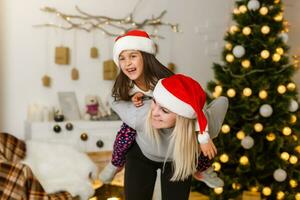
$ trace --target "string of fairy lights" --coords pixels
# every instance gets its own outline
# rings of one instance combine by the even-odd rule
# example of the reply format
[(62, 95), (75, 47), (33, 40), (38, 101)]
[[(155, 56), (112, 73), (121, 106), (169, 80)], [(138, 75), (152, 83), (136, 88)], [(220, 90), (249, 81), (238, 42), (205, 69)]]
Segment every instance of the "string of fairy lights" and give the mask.
[[(241, 58), (246, 54), (246, 49), (241, 45), (233, 46), (230, 42), (226, 43), (224, 49), (230, 53), (225, 54), (225, 59), (228, 65), (234, 62), (240, 62), (241, 67), (249, 71), (242, 74), (236, 74), (231, 71), (229, 67), (221, 66), (223, 71), (228, 73), (235, 78), (243, 78), (254, 73), (262, 73), (269, 69), (251, 69), (251, 61), (246, 58)], [(240, 15), (245, 14), (250, 11), (255, 11), (260, 15), (269, 15), (271, 7), (265, 6), (261, 6), (259, 0), (250, 0), (244, 5), (238, 4), (241, 5), (233, 9), (233, 15)], [(288, 124), (278, 130), (282, 135), (292, 137), (293, 140), (297, 141), (298, 139), (290, 127), (297, 122), (296, 112), (299, 107), (298, 102), (292, 98), (288, 109), (291, 114), (291, 116)], [(262, 89), (256, 94), (254, 94), (252, 89), (250, 87), (246, 87), (240, 92), (233, 87), (231, 87), (224, 92), (229, 98), (233, 98), (240, 93), (246, 98), (253, 95), (257, 95), (262, 100), (268, 99), (268, 89)], [(273, 54), (267, 49), (263, 49), (258, 56), (260, 56), (262, 60), (271, 59), (275, 63), (279, 62), (285, 54), (284, 48), (278, 46)], [(277, 200), (285, 199), (285, 191), (272, 191), (271, 187), (267, 185), (254, 185), (248, 190), (255, 192), (259, 191), (266, 197), (270, 196), (272, 193), (276, 192)], [(274, 179), (278, 182), (282, 182), (288, 179), (289, 186), (292, 188), (296, 188), (299, 184), (296, 178), (287, 177), (287, 173), (284, 169), (278, 168), (273, 173)], [(254, 139), (243, 130), (239, 130), (236, 134), (236, 138), (241, 141), (241, 146), (245, 149), (251, 149), (254, 145)], [(283, 22), (284, 28), (278, 36), (282, 38), (282, 41), (286, 43), (288, 38), (289, 24), (283, 17), (283, 12), (282, 10), (273, 17), (274, 22)], [(292, 165), (296, 165), (299, 161), (299, 160), (296, 154), (300, 154), (300, 145), (295, 147), (294, 152), (281, 152), (280, 158)], [(251, 26), (239, 27), (236, 25), (232, 25), (227, 32), (232, 36), (238, 33), (248, 37), (253, 31)], [(296, 90), (296, 83), (292, 82), (277, 85), (277, 91), (278, 95), (285, 95), (288, 91), (292, 92)], [(215, 171), (221, 171), (222, 165), (229, 162), (231, 158), (227, 153), (224, 153), (219, 156), (219, 161), (215, 161), (213, 164)], [(272, 106), (268, 104), (264, 104), (260, 106), (259, 113), (263, 117), (270, 117), (273, 112)], [(281, 70), (277, 71), (280, 73), (290, 67), (299, 68), (299, 56), (293, 55), (293, 60), (291, 65), (282, 66)], [(218, 81), (211, 95), (216, 98), (224, 93), (222, 85)], [(253, 125), (253, 130), (257, 133), (263, 132), (265, 127), (261, 122), (255, 122)], [(241, 166), (248, 166), (250, 163), (249, 159), (245, 154), (238, 159)], [(270, 34), (272, 30), (269, 26), (265, 24), (260, 27), (261, 34), (266, 35)], [(230, 124), (223, 124), (221, 130), (222, 134), (229, 134), (231, 130)], [(265, 137), (267, 141), (271, 142), (276, 139), (276, 134), (273, 132), (268, 132)], [(241, 189), (241, 184), (237, 182), (232, 182), (232, 189), (237, 190)], [(223, 187), (219, 188), (215, 188), (214, 191), (217, 195), (223, 193)], [(297, 192), (295, 196), (295, 200), (300, 200), (300, 192)], [(280, 3), (280, 0), (274, 0), (274, 3)]]

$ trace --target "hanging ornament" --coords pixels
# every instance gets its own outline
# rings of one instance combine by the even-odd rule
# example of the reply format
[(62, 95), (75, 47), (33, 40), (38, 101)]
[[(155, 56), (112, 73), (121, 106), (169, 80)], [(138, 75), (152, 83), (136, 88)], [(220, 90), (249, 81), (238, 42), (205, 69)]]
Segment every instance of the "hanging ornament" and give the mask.
[(282, 152), (280, 156), (281, 159), (287, 161), (288, 161), (290, 156), (289, 153), (286, 152)]
[(226, 49), (230, 51), (232, 48), (232, 44), (230, 43), (226, 43), (225, 46)]
[(222, 125), (221, 129), (222, 133), (226, 134), (230, 132), (230, 126), (226, 124)]
[(232, 188), (235, 190), (239, 190), (241, 187), (242, 186), (238, 183), (232, 183)]
[(268, 133), (266, 137), (267, 140), (269, 141), (273, 141), (277, 138), (276, 137), (274, 133)]
[(292, 124), (296, 123), (297, 119), (297, 116), (295, 115), (291, 115), (290, 122)]
[(79, 71), (74, 67), (71, 71), (71, 79), (74, 80), (78, 80), (79, 78)]
[(277, 4), (281, 1), (279, 0), (274, 0), (274, 3)]
[(276, 51), (279, 55), (283, 55), (284, 53), (284, 52), (283, 48), (279, 47), (275, 49), (277, 50)]
[(277, 200), (283, 200), (285, 196), (285, 193), (282, 191), (278, 191), (276, 195)]
[(238, 8), (234, 8), (233, 13), (236, 15), (240, 14), (240, 12)]
[(272, 192), (272, 191), (270, 187), (264, 187), (262, 190), (263, 195), (268, 196), (270, 196)]
[(264, 104), (260, 107), (259, 111), (260, 115), (267, 118), (268, 117), (270, 117), (272, 115), (273, 111), (272, 107), (268, 104)]
[(251, 28), (247, 26), (242, 29), (242, 33), (247, 36), (251, 34)]
[(231, 98), (232, 98), (236, 95), (236, 91), (232, 88), (231, 88), (227, 90), (227, 96)]
[(267, 91), (265, 90), (261, 90), (259, 93), (259, 98), (264, 99), (266, 99), (268, 95)]
[(280, 94), (284, 94), (286, 91), (286, 87), (283, 85), (279, 85), (277, 88), (277, 92)]
[(284, 127), (282, 130), (283, 135), (287, 136), (291, 135), (292, 131), (290, 127)]
[(98, 58), (99, 56), (97, 47), (91, 47), (90, 52), (90, 57), (93, 58)]
[(252, 94), (252, 90), (249, 88), (244, 88), (243, 91), (243, 95), (247, 97), (251, 96)]
[(286, 43), (287, 43), (289, 38), (287, 33), (283, 32), (279, 34), (279, 36), (285, 44)]
[(294, 91), (296, 88), (296, 84), (292, 82), (291, 82), (287, 84), (287, 89), (290, 91)]
[(260, 52), (262, 53), (260, 54), (263, 59), (267, 59), (270, 55), (270, 54), (268, 50), (264, 50)]
[(248, 59), (244, 59), (246, 60), (243, 60), (241, 64), (243, 68), (248, 69), (249, 68), (251, 64), (249, 60)]
[(263, 129), (263, 125), (261, 123), (258, 123), (254, 124), (254, 130), (257, 132), (261, 132)]
[(299, 106), (297, 101), (293, 99), (290, 101), (289, 110), (291, 112), (296, 112), (297, 111)]
[(280, 54), (276, 53), (274, 53), (272, 57), (272, 59), (275, 63), (276, 62), (280, 61), (281, 57)]
[(224, 154), (220, 155), (220, 161), (223, 163), (227, 163), (229, 161), (229, 157), (226, 153), (222, 153)]
[(295, 200), (300, 200), (300, 192), (297, 192), (295, 196)]
[(253, 147), (254, 143), (254, 139), (250, 136), (249, 135), (247, 136), (246, 137), (242, 139), (241, 144), (242, 147), (246, 149), (249, 149)]
[(241, 165), (248, 165), (249, 164), (249, 160), (247, 156), (244, 156), (240, 157), (239, 161)]
[(299, 145), (295, 147), (295, 151), (300, 154), (300, 145)]
[(216, 187), (218, 188), (214, 188), (214, 192), (217, 194), (219, 194), (223, 193), (223, 187)]
[(237, 132), (236, 137), (240, 140), (244, 139), (245, 137), (245, 132), (241, 130)]
[(233, 34), (239, 31), (239, 29), (236, 25), (232, 25), (230, 28), (229, 32), (232, 34)]
[(289, 183), (292, 188), (296, 188), (298, 186), (298, 182), (296, 180), (292, 179), (289, 181)]
[(273, 19), (278, 22), (283, 20), (283, 15), (284, 14), (280, 13), (276, 15)]
[(295, 164), (299, 161), (298, 160), (297, 156), (293, 155), (291, 155), (289, 159), (289, 161), (291, 164)]
[(214, 162), (213, 161), (212, 166), (215, 172), (216, 171), (220, 171), (221, 167), (221, 164), (218, 162)]
[(258, 10), (260, 7), (260, 5), (259, 1), (255, 0), (250, 0), (247, 5), (248, 9), (254, 11)]
[(261, 7), (259, 11), (261, 15), (264, 15), (262, 16), (267, 15), (268, 11), (268, 8), (266, 7)]
[(234, 61), (234, 56), (231, 54), (227, 54), (226, 57), (226, 61), (230, 63)]
[(245, 48), (243, 46), (239, 45), (235, 46), (233, 49), (233, 53), (235, 57), (240, 58), (245, 54)]
[(244, 14), (245, 13), (247, 12), (247, 7), (245, 5), (241, 5), (240, 7), (239, 5), (239, 9), (240, 13)]
[(42, 78), (42, 83), (44, 87), (50, 87), (51, 85), (51, 77), (47, 75), (44, 75)]
[(274, 179), (278, 182), (282, 182), (286, 180), (287, 176), (287, 175), (286, 171), (280, 168), (279, 168), (275, 170), (273, 174)]
[(270, 27), (266, 25), (264, 25), (263, 27), (262, 25), (261, 32), (264, 34), (268, 34), (270, 31)]

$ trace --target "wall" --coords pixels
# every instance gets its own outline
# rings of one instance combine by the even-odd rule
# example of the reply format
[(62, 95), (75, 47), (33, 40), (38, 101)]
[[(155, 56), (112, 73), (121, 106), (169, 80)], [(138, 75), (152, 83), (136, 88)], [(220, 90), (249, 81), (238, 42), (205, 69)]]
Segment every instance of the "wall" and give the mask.
[[(93, 36), (82, 31), (65, 31), (43, 28), (34, 28), (33, 25), (48, 22), (60, 23), (55, 16), (41, 12), (39, 9), (44, 6), (52, 6), (66, 13), (76, 14), (75, 5), (77, 5), (83, 10), (96, 15), (101, 15), (119, 18), (126, 16), (132, 11), (138, 0), (63, 0), (46, 0), (42, 1), (28, 0), (21, 5), (18, 0), (6, 0), (0, 2), (2, 11), (0, 20), (4, 20), (2, 28), (6, 36), (5, 43), (1, 45), (5, 52), (5, 56), (2, 55), (1, 60), (3, 67), (0, 73), (0, 83), (3, 91), (0, 97), (1, 105), (1, 117), (0, 126), (1, 130), (23, 137), (23, 124), (26, 119), (28, 104), (37, 103), (52, 106), (58, 106), (57, 91), (75, 91), (82, 112), (84, 107), (84, 97), (88, 94), (99, 94), (104, 101), (109, 94), (113, 82), (102, 80), (102, 61), (112, 58), (112, 50), (113, 38), (104, 36), (97, 31), (95, 35), (96, 45), (100, 52), (100, 58), (95, 60), (89, 58), (89, 49), (93, 44)], [(159, 45), (159, 52), (158, 57), (163, 63), (174, 62), (177, 66), (177, 72), (185, 73), (192, 76), (203, 85), (213, 78), (212, 63), (220, 60), (221, 49), (224, 43), (223, 39), (225, 31), (231, 23), (230, 18), (234, 0), (227, 1), (213, 0), (191, 0), (187, 1), (175, 0), (154, 0), (150, 1), (140, 0), (135, 17), (140, 21), (153, 15), (158, 15), (163, 10), (168, 10), (163, 20), (167, 22), (178, 22), (183, 32), (177, 34), (164, 27), (160, 29), (160, 33), (166, 39), (157, 41)], [(299, 54), (300, 41), (299, 34), (300, 24), (295, 20), (299, 18), (299, 1), (286, 0), (286, 2), (294, 5), (286, 7), (287, 18), (293, 23), (291, 30), (289, 44), (293, 44), (291, 51)], [(54, 64), (54, 48), (62, 44), (68, 46), (72, 49), (71, 65), (65, 66), (58, 66)], [(53, 78), (53, 84), (51, 88), (44, 88), (41, 83), (41, 77), (46, 73)], [(76, 65), (80, 72), (80, 81), (70, 81), (70, 70)], [(77, 58), (74, 57), (74, 35), (76, 35), (76, 52)], [(296, 78), (298, 85), (300, 85), (300, 78)]]
[[(3, 113), (4, 100), (3, 99), (3, 88), (5, 87), (4, 83), (5, 84), (4, 80), (2, 77), (2, 76), (4, 73), (4, 57), (6, 57), (2, 54), (4, 54), (4, 49), (3, 51), (4, 46), (3, 41), (5, 41), (4, 30), (3, 30), (5, 26), (4, 23), (4, 16), (3, 12), (0, 12), (0, 24), (2, 24), (2, 26), (0, 26), (0, 37), (1, 35), (0, 44), (0, 113)], [(3, 122), (2, 115), (0, 115), (0, 130), (3, 130), (4, 125)], [(4, 2), (2, 1), (0, 1), (0, 8), (3, 8), (4, 6)]]

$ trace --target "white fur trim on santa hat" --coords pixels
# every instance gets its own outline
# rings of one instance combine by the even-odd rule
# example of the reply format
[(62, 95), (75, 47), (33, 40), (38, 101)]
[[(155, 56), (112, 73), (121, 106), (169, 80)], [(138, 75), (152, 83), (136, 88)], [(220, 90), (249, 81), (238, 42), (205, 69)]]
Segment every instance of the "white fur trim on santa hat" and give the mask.
[(163, 107), (181, 116), (192, 119), (196, 118), (196, 113), (192, 107), (190, 105), (183, 101), (178, 98), (171, 93), (162, 85), (161, 80), (159, 80), (153, 92), (153, 96), (158, 103)]
[(150, 39), (146, 37), (138, 36), (125, 36), (120, 38), (115, 42), (113, 52), (113, 58), (116, 65), (119, 66), (119, 56), (122, 51), (127, 50), (137, 50), (153, 54), (155, 53), (155, 47), (154, 42)]

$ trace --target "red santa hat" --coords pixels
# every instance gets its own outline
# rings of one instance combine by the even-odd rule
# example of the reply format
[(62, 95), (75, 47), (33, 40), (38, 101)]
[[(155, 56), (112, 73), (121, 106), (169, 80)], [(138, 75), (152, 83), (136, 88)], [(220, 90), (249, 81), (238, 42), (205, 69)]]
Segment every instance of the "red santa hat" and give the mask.
[(191, 78), (187, 76), (181, 74), (177, 74), (170, 77), (159, 80), (153, 92), (153, 96), (158, 103), (172, 112), (187, 118), (193, 119), (197, 118), (197, 121), (199, 125), (201, 136), (204, 132), (205, 138), (198, 137), (199, 143), (207, 142), (208, 138), (207, 127), (207, 120), (202, 110), (205, 104), (206, 100), (206, 95), (204, 91), (198, 82)]
[(154, 43), (146, 32), (141, 30), (133, 30), (129, 31), (125, 34), (116, 38), (113, 50), (113, 59), (116, 65), (119, 66), (119, 64), (118, 59), (121, 52), (125, 50), (137, 50), (152, 54), (156, 53), (155, 52), (155, 47)]

